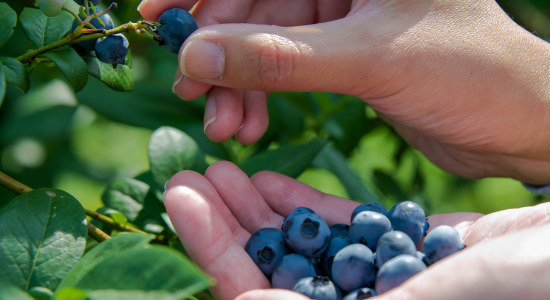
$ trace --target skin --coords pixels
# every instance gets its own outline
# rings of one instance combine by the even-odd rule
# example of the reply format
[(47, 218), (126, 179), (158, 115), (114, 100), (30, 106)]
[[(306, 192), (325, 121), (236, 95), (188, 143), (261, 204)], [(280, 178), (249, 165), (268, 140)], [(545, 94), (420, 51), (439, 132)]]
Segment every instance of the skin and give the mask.
[[(218, 284), (211, 289), (216, 299), (259, 300), (273, 300), (277, 299), (306, 300), (305, 296), (289, 291), (270, 289), (270, 283), (253, 262), (243, 248), (252, 232), (264, 227), (280, 227), (284, 218), (295, 208), (301, 206), (310, 207), (320, 215), (329, 225), (346, 222), (356, 206), (356, 202), (323, 193), (286, 176), (271, 172), (260, 172), (249, 178), (233, 163), (221, 161), (210, 166), (204, 176), (192, 171), (181, 171), (167, 183), (164, 202), (178, 235), (190, 256), (201, 268), (217, 279)], [(506, 210), (487, 215), (475, 213), (457, 213), (428, 216), (432, 228), (442, 225), (450, 225), (457, 229), (468, 248), (440, 261), (395, 289), (376, 299), (382, 300), (459, 299), (485, 300), (490, 299), (544, 299), (550, 292), (550, 287), (544, 283), (550, 281), (550, 254), (547, 250), (547, 238), (550, 234), (550, 202), (536, 206)]]
[[(174, 91), (184, 100), (193, 100), (206, 93), (205, 132), (212, 141), (221, 142), (235, 135), (242, 144), (251, 144), (261, 137), (268, 125), (266, 98), (270, 91), (318, 91), (344, 93), (356, 96), (368, 103), (410, 143), (441, 168), (459, 176), (470, 178), (509, 177), (533, 184), (550, 184), (550, 139), (542, 138), (541, 129), (550, 127), (550, 87), (545, 79), (550, 71), (550, 44), (526, 31), (511, 20), (494, 0), (345, 0), (341, 1), (319, 0), (247, 0), (243, 1), (221, 0), (144, 0), (138, 9), (146, 19), (155, 20), (166, 8), (177, 7), (191, 9), (200, 29), (185, 42), (180, 53), (180, 69), (176, 77)], [(224, 72), (216, 79), (203, 79), (209, 62), (215, 61), (187, 45), (198, 45), (212, 42), (224, 49)]]
[[(183, 100), (194, 100), (206, 92), (205, 133), (212, 141), (221, 142), (234, 135), (241, 144), (255, 143), (265, 131), (268, 123), (266, 100), (271, 91), (334, 92), (357, 96), (368, 104), (412, 145), (442, 169), (459, 176), (470, 178), (509, 177), (531, 184), (546, 185), (550, 183), (550, 141), (543, 132), (550, 127), (550, 87), (547, 82), (550, 66), (550, 45), (517, 25), (491, 0), (297, 0), (200, 0), (144, 0), (138, 9), (146, 19), (155, 20), (166, 9), (176, 7), (191, 9), (200, 29), (183, 44), (173, 90)], [(290, 291), (274, 290), (243, 249), (250, 234), (262, 227), (280, 227), (285, 216), (298, 206), (309, 206), (330, 224), (345, 223), (358, 203), (325, 194), (280, 174), (261, 172), (249, 178), (230, 162), (217, 162), (203, 176), (189, 171), (178, 173), (168, 183), (164, 203), (182, 242), (195, 262), (219, 281), (212, 291), (217, 299), (259, 300), (308, 298)], [(550, 257), (546, 243), (550, 230), (550, 203), (498, 212), (486, 216), (474, 213), (459, 213), (429, 216), (431, 228), (444, 224), (456, 227), (468, 248), (439, 262), (378, 299), (386, 300), (445, 299), (545, 299), (549, 293)], [(213, 79), (208, 64), (217, 61), (192, 47), (212, 42), (224, 50), (223, 71)]]

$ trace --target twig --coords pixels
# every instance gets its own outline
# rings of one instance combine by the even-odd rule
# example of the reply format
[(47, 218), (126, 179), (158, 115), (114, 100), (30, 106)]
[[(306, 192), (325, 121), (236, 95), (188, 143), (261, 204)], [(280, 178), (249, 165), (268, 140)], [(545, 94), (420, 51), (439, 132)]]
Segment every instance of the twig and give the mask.
[(106, 240), (111, 239), (111, 237), (101, 230), (93, 225), (89, 222), (87, 222), (88, 234), (91, 237), (98, 242), (102, 242)]
[(74, 16), (76, 21), (77, 21), (78, 25), (81, 25), (82, 23), (82, 21), (77, 14), (68, 8), (64, 6), (62, 6), (62, 10), (64, 10), (70, 13)]
[[(33, 189), (25, 185), (10, 177), (2, 172), (0, 172), (0, 184), (10, 190), (20, 195), (24, 194), (31, 191)], [(88, 231), (89, 235), (97, 241), (100, 242), (107, 239), (110, 239), (111, 237), (101, 230), (94, 226), (89, 222), (87, 222)], [(87, 215), (88, 210), (85, 209)], [(112, 219), (110, 220), (114, 223)]]
[(0, 184), (8, 189), (13, 192), (20, 195), (30, 191), (32, 191), (33, 190), (29, 187), (21, 183), (5, 174), (1, 172), (0, 173)]
[(148, 233), (143, 231), (132, 227), (115, 222), (112, 218), (90, 210), (85, 208), (85, 211), (86, 215), (103, 223), (111, 226), (117, 230), (120, 231), (130, 231), (145, 234), (150, 234)]

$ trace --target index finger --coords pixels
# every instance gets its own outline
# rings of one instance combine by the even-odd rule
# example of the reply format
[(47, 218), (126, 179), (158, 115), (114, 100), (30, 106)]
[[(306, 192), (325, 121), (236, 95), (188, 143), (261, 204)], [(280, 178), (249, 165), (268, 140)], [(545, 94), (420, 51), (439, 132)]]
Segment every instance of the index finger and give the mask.
[(142, 0), (137, 9), (145, 19), (149, 20), (156, 21), (161, 14), (168, 9), (173, 8), (179, 8), (189, 10), (197, 3), (197, 0)]

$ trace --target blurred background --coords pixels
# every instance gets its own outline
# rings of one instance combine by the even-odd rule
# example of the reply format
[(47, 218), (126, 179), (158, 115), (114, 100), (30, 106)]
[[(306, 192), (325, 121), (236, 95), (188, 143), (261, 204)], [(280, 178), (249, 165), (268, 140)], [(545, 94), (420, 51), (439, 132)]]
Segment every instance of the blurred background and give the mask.
[[(361, 192), (371, 193), (381, 198), (389, 209), (396, 202), (409, 199), (419, 202), (429, 214), (465, 211), (485, 213), (531, 205), (550, 200), (550, 197), (535, 196), (524, 189), (519, 182), (509, 179), (492, 178), (476, 181), (457, 177), (442, 171), (409, 146), (388, 126), (379, 119), (362, 101), (349, 96), (326, 93), (274, 93), (269, 100), (270, 126), (265, 136), (256, 144), (244, 147), (232, 140), (220, 144), (209, 141), (203, 132), (204, 98), (191, 102), (182, 101), (170, 91), (177, 66), (177, 56), (170, 54), (147, 35), (127, 34), (131, 46), (135, 89), (127, 93), (113, 91), (91, 76), (85, 89), (75, 95), (58, 70), (41, 65), (36, 70), (31, 82), (31, 90), (25, 95), (9, 84), (6, 97), (0, 108), (0, 170), (33, 188), (50, 187), (62, 189), (74, 195), (87, 208), (94, 210), (102, 205), (100, 198), (105, 186), (114, 179), (135, 176), (148, 170), (147, 144), (153, 130), (164, 125), (179, 128), (195, 139), (207, 156), (207, 161), (228, 160), (238, 163), (244, 162), (255, 153), (276, 148), (282, 145), (299, 144), (318, 139), (329, 139), (334, 142), (327, 160), (317, 160), (297, 179), (324, 192), (360, 201), (366, 201)], [(519, 24), (540, 37), (550, 41), (550, 0), (498, 0), (501, 7)], [(118, 0), (119, 8), (109, 14), (117, 26), (123, 21), (142, 19), (136, 9), (140, 0)], [(0, 56), (19, 56), (31, 47), (18, 23), (13, 37), (0, 51)], [(24, 7), (32, 7), (33, 0), (6, 1), (19, 14)], [(4, 189), (0, 189), (0, 208), (16, 195)], [(71, 0), (67, 0), (65, 5), (77, 11), (77, 5)], [(98, 6), (104, 10), (107, 1)]]

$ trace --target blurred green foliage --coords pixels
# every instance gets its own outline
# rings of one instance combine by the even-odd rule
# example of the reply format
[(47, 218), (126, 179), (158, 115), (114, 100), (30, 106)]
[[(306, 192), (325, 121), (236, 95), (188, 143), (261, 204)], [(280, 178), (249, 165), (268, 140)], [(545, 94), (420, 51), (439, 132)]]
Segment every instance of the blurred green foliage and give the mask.
[[(524, 190), (520, 183), (510, 179), (487, 179), (475, 181), (457, 177), (440, 170), (407, 144), (358, 99), (348, 96), (325, 93), (274, 93), (268, 101), (270, 126), (265, 135), (258, 143), (245, 147), (238, 144), (234, 139), (221, 144), (210, 142), (203, 132), (204, 97), (194, 102), (182, 101), (170, 91), (177, 65), (177, 57), (169, 54), (148, 37), (128, 34), (132, 52), (134, 77), (136, 81), (134, 90), (128, 93), (113, 91), (91, 76), (85, 89), (75, 95), (59, 71), (42, 65), (38, 67), (32, 79), (30, 92), (24, 95), (16, 87), (8, 86), (5, 100), (0, 109), (0, 170), (33, 188), (52, 187), (64, 190), (75, 196), (87, 208), (94, 210), (101, 206), (101, 194), (108, 183), (118, 178), (133, 177), (148, 170), (147, 144), (152, 131), (162, 126), (170, 126), (182, 130), (194, 139), (205, 154), (207, 163), (219, 160), (231, 160), (238, 164), (245, 164), (252, 155), (264, 150), (328, 139), (334, 142), (297, 179), (324, 192), (366, 202), (372, 197), (381, 197), (388, 208), (398, 201), (409, 199), (419, 202), (430, 213), (443, 213), (459, 211), (471, 211), (487, 213), (504, 209), (532, 205), (550, 199), (534, 195)], [(499, 0), (498, 2), (516, 22), (543, 39), (550, 40), (550, 2), (546, 0)], [(19, 56), (32, 47), (18, 24), (13, 36), (0, 51), (0, 56)], [(115, 22), (142, 19), (136, 9), (139, 0), (120, 0), (118, 8), (110, 14)], [(32, 0), (10, 1), (10, 6), (20, 13), (24, 7), (32, 6)], [(4, 189), (0, 189), (0, 208), (16, 195)], [(72, 0), (68, 0), (66, 6), (77, 8)], [(105, 2), (98, 7), (104, 10)]]

